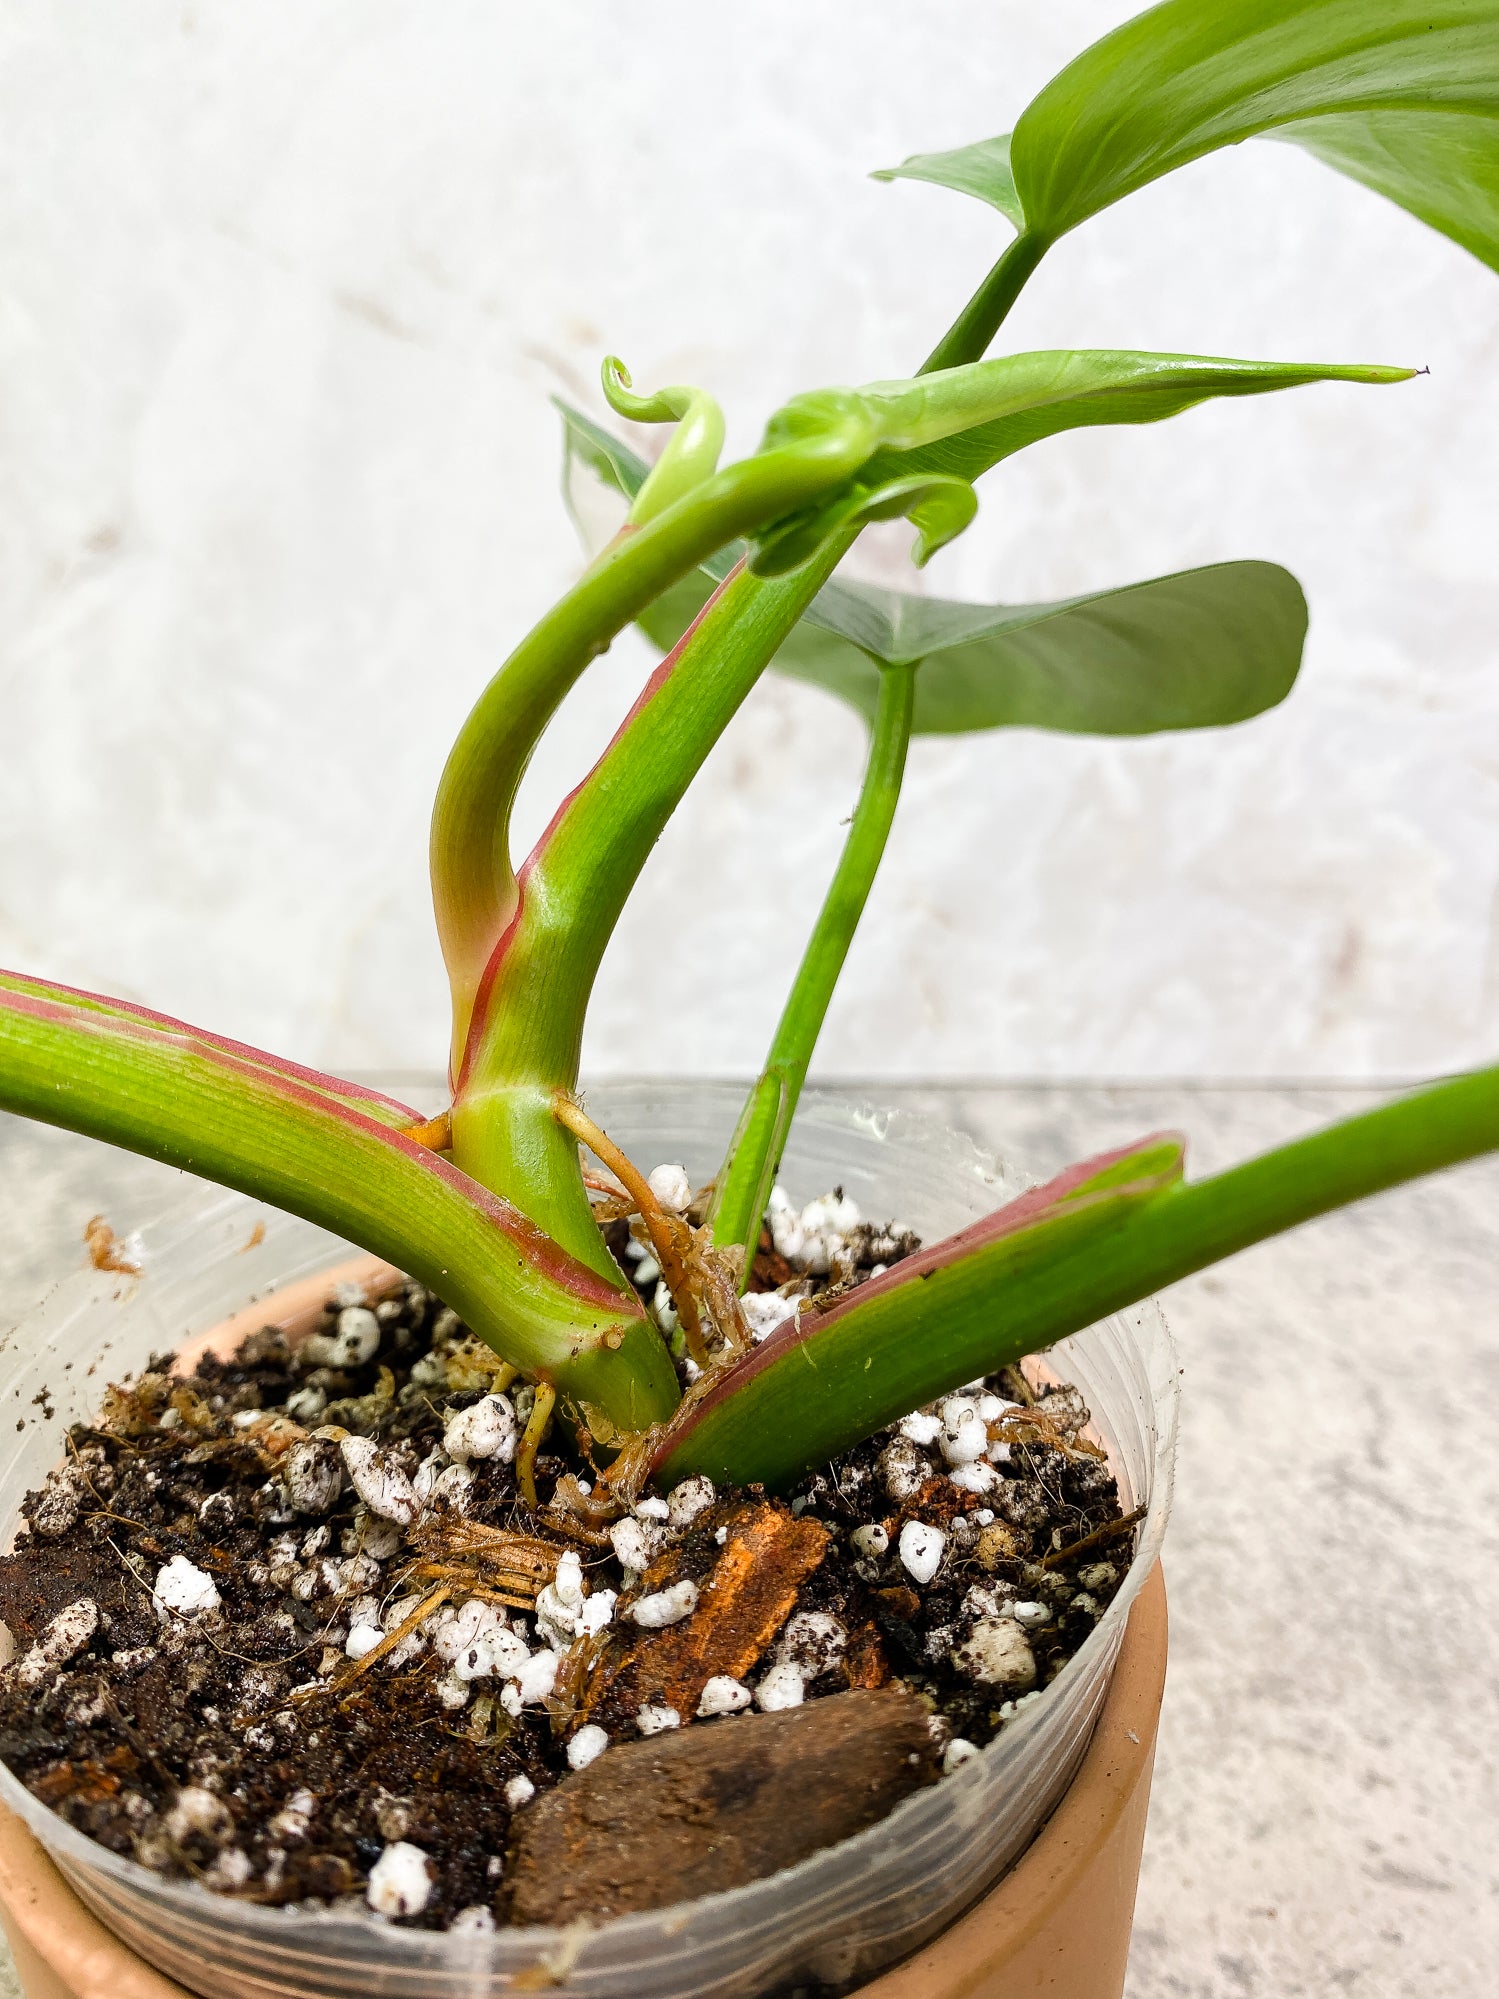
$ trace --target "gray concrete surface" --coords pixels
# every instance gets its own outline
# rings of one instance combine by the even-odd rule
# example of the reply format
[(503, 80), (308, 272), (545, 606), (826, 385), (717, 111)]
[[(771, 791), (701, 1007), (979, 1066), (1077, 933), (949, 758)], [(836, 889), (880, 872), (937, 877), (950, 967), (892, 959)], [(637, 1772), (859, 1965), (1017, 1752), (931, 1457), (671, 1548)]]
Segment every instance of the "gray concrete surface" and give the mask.
[[(1178, 1287), (1167, 1306), (1183, 1355), (1186, 1395), (1177, 1505), (1167, 1549), (1173, 1650), (1127, 1999), (1489, 1999), (1499, 1956), (1499, 1365), (1499, 1165), (1482, 1163), (1331, 1218)], [(1165, 1124), (1189, 1131), (1198, 1170), (1219, 1166), (1374, 1100), (1365, 1089), (1090, 1085), (880, 1090), (880, 1096), (930, 1110), (1036, 1172)], [(149, 1217), (178, 1176), (73, 1138), (0, 1119), (0, 1331), (79, 1258), (83, 1222), (102, 1209), (119, 1228)]]

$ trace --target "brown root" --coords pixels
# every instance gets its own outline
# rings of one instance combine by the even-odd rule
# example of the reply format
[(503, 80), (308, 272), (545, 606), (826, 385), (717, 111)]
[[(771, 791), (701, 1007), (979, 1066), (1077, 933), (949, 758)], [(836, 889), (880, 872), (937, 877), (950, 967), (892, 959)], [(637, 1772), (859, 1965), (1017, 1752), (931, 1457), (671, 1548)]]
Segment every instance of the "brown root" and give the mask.
[(131, 1254), (102, 1215), (95, 1215), (88, 1220), (83, 1231), (83, 1237), (92, 1267), (97, 1270), (139, 1275), (141, 1268), (139, 1260)]
[[(382, 1659), (387, 1656), (436, 1609), (446, 1602), (453, 1592), (453, 1583), (446, 1582), (426, 1596), (402, 1622), (384, 1636), (362, 1659), (353, 1662), (339, 1678), (333, 1690), (342, 1693)], [(320, 1687), (307, 1689), (306, 1698), (324, 1690)]]
[(517, 1483), (528, 1505), (534, 1510), (538, 1504), (535, 1482), (536, 1459), (556, 1404), (556, 1390), (549, 1382), (537, 1381), (534, 1392), (535, 1398), (515, 1458)]
[(621, 1181), (639, 1211), (683, 1331), (689, 1354), (698, 1366), (706, 1365), (708, 1357), (697, 1298), (690, 1281), (686, 1259), (692, 1250), (692, 1232), (686, 1223), (661, 1207), (643, 1174), (571, 1098), (559, 1091), (553, 1099), (553, 1115), (600, 1159)]

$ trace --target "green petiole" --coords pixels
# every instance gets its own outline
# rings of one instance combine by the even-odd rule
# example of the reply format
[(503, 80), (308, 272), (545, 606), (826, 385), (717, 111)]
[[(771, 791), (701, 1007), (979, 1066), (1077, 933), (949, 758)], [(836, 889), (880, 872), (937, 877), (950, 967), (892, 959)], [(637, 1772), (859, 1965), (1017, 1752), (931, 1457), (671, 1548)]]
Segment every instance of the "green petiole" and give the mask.
[(744, 1276), (747, 1284), (756, 1239), (814, 1049), (883, 854), (899, 797), (913, 715), (916, 665), (883, 665), (864, 780), (843, 851), (777, 1027), (763, 1072), (749, 1100), (719, 1179), (712, 1219), (715, 1242), (721, 1249), (735, 1244), (745, 1248)]

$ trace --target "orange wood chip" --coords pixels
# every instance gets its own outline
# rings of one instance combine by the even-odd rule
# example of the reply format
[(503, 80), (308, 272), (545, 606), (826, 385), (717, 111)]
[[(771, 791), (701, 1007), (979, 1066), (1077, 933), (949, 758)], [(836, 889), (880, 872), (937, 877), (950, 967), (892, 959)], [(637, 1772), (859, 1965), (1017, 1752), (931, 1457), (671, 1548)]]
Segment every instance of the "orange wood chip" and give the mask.
[(875, 1689), (883, 1686), (891, 1679), (891, 1670), (878, 1629), (872, 1621), (851, 1630), (842, 1665), (849, 1689)]
[[(696, 1526), (709, 1533), (726, 1526), (727, 1538), (710, 1573), (701, 1580), (699, 1604), (689, 1619), (660, 1631), (636, 1631), (623, 1619), (617, 1627), (620, 1637), (595, 1667), (584, 1695), (580, 1720), (608, 1713), (621, 1723), (644, 1703), (672, 1707), (685, 1721), (694, 1716), (707, 1679), (720, 1675), (741, 1679), (753, 1668), (793, 1610), (800, 1587), (821, 1563), (830, 1541), (827, 1531), (814, 1520), (797, 1518), (764, 1502), (746, 1502), (707, 1512)], [(669, 1549), (644, 1575), (642, 1594), (664, 1589), (681, 1574), (681, 1552)]]

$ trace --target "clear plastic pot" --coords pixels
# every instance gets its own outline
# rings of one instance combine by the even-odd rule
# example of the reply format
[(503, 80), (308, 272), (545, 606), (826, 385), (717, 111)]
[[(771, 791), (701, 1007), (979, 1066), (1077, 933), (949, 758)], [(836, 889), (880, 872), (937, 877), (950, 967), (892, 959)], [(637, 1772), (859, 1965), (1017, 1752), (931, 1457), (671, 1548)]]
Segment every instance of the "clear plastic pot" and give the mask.
[[(158, 1876), (101, 1848), (59, 1820), (0, 1765), (0, 1798), (23, 1817), (77, 1892), (139, 1955), (208, 1999), (382, 1994), (382, 1999), (476, 1999), (523, 1971), (547, 1970), (557, 1995), (638, 1995), (638, 1999), (746, 1999), (803, 1985), (850, 1985), (921, 1946), (973, 1902), (1023, 1850), (1063, 1793), (1085, 1749), (1133, 1599), (1159, 1554), (1170, 1498), (1178, 1391), (1176, 1359), (1160, 1311), (1152, 1304), (1119, 1315), (1061, 1344), (1038, 1366), (1082, 1389), (1128, 1508), (1145, 1507), (1127, 1580), (1087, 1642), (1053, 1683), (988, 1748), (938, 1785), (913, 1795), (882, 1823), (767, 1880), (649, 1914), (622, 1917), (589, 1930), (507, 1929), (488, 1936), (407, 1930), (359, 1916), (256, 1907)], [(143, 1236), (143, 1275), (135, 1279), (87, 1271), (64, 1280), (0, 1347), (0, 1418), (17, 1445), (0, 1481), (0, 1528), (8, 1545), (23, 1497), (57, 1460), (64, 1425), (90, 1416), (104, 1387), (280, 1286), (347, 1256), (348, 1246), (306, 1223), (212, 1188), (197, 1187)], [(811, 1093), (792, 1135), (781, 1178), (799, 1201), (840, 1184), (872, 1219), (897, 1219), (931, 1241), (992, 1209), (1023, 1184), (938, 1123)], [(644, 1164), (681, 1159), (696, 1180), (714, 1171), (742, 1098), (724, 1086), (616, 1084), (590, 1090), (589, 1110)], [(53, 1414), (37, 1415), (46, 1388)], [(246, 1249), (257, 1221), (265, 1238)]]

